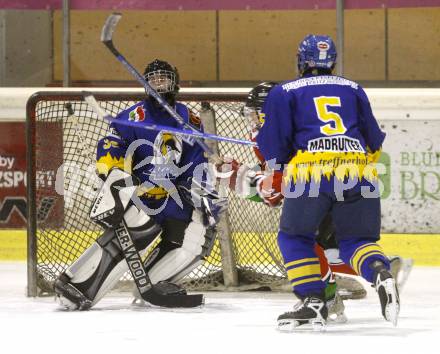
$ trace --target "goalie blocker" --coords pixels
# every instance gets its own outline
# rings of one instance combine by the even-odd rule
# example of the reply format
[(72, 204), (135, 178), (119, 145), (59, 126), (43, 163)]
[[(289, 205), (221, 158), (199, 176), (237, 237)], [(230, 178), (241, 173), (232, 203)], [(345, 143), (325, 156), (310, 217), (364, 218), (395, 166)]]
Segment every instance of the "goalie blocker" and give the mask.
[(159, 225), (149, 216), (130, 203), (130, 199), (136, 188), (135, 183), (131, 182), (131, 175), (117, 168), (111, 170), (92, 207), (91, 218), (106, 229), (104, 233), (71, 265), (59, 276), (54, 285), (57, 300), (64, 308), (72, 310), (86, 310), (95, 305), (105, 294), (109, 292), (128, 269), (126, 258), (129, 258), (122, 248), (115, 231), (123, 225), (134, 246), (134, 252), (144, 254), (149, 250), (161, 233), (161, 240), (144, 262), (142, 270), (146, 271), (145, 280), (148, 284), (140, 290), (144, 300), (159, 306), (174, 307), (192, 307), (201, 305), (203, 301), (202, 295), (187, 295), (184, 289), (173, 283), (178, 281), (200, 264), (209, 253), (214, 242), (214, 229), (203, 224), (204, 217), (200, 210), (194, 209), (191, 221), (171, 220)]

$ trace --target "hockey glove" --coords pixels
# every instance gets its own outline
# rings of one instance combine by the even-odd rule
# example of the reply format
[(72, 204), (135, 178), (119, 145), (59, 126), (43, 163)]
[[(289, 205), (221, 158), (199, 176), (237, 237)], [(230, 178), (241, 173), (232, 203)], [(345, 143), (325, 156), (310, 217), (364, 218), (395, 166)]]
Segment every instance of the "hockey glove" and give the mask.
[(282, 173), (278, 171), (274, 171), (273, 175), (263, 175), (263, 178), (259, 178), (256, 182), (256, 187), (258, 194), (262, 199), (264, 203), (271, 207), (280, 207), (282, 203), (284, 197), (281, 192)]
[(261, 169), (259, 165), (257, 165), (252, 168), (244, 164), (242, 164), (233, 159), (226, 157), (223, 158), (223, 163), (216, 165), (215, 176), (218, 182), (222, 185), (226, 184), (232, 190), (240, 197), (250, 199), (257, 195), (256, 187), (257, 181), (265, 176), (261, 173)]
[(225, 179), (229, 179), (228, 184), (229, 188), (234, 191), (240, 197), (259, 202), (263, 201), (266, 204), (271, 207), (280, 207), (283, 197), (281, 193), (282, 173), (277, 171), (269, 175), (261, 171), (260, 165), (256, 165), (252, 168), (244, 164), (241, 164), (234, 159), (224, 158), (224, 163), (216, 166), (216, 178), (222, 185)]

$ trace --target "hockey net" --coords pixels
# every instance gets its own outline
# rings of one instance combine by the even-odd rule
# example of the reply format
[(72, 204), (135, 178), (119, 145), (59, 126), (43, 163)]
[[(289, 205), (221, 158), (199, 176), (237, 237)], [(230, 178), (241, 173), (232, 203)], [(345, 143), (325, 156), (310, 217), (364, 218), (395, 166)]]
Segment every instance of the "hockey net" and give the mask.
[[(28, 296), (52, 294), (52, 285), (57, 276), (89, 247), (103, 231), (89, 219), (88, 214), (96, 191), (97, 179), (95, 172), (95, 149), (97, 141), (107, 133), (108, 123), (97, 118), (78, 92), (42, 92), (30, 97), (27, 107), (28, 212)], [(218, 239), (206, 261), (183, 279), (185, 286), (191, 290), (225, 289), (225, 271), (236, 273), (235, 284), (226, 284), (240, 289), (277, 288), (285, 286), (285, 274), (280, 254), (276, 242), (276, 234), (280, 210), (269, 208), (262, 204), (238, 198), (233, 192), (228, 192), (229, 205), (226, 214), (228, 229), (221, 245)], [(202, 93), (182, 93), (178, 99), (196, 112), (200, 111), (202, 102), (208, 102), (215, 115), (216, 134), (244, 139), (248, 138), (248, 126), (240, 113), (246, 93)], [(145, 98), (140, 92), (124, 93), (96, 92), (95, 97), (103, 108), (115, 117), (118, 112)], [(219, 143), (218, 147), (220, 156), (230, 156), (243, 163), (253, 164), (257, 162), (251, 147), (227, 143)], [(232, 249), (232, 266), (229, 258), (229, 267), (224, 266), (225, 261), (222, 250), (226, 238)], [(128, 272), (121, 280), (120, 289), (131, 282)], [(70, 117), (65, 107), (66, 103), (71, 103), (76, 117)]]

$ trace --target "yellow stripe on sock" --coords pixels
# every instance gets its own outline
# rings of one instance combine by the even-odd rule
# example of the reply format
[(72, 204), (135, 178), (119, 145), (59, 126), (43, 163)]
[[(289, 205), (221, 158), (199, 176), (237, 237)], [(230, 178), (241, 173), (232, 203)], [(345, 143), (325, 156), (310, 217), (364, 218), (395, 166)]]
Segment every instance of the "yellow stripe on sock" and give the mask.
[(287, 270), (288, 279), (291, 280), (302, 277), (310, 275), (316, 275), (316, 274), (320, 275), (320, 265), (318, 264), (310, 264), (312, 265), (308, 265), (302, 266), (292, 269)]
[(369, 252), (374, 251), (380, 252), (383, 254), (382, 248), (377, 244), (373, 243), (368, 243), (370, 244), (363, 245), (356, 249), (352, 256), (350, 260), (350, 263), (353, 269), (357, 272), (358, 267), (357, 266), (362, 256)]
[(368, 246), (361, 248), (358, 249), (353, 255), (350, 261), (351, 264), (353, 269), (359, 274), (360, 274), (360, 268), (359, 264), (364, 255), (373, 251), (381, 254), (384, 255), (381, 247), (377, 244), (369, 244)]
[(381, 252), (375, 251), (371, 253), (362, 258), (357, 266), (357, 271), (356, 269), (357, 274), (362, 275), (361, 272), (362, 266), (365, 260), (369, 258), (370, 256), (375, 255), (380, 255), (384, 257), (385, 257), (383, 253)]
[(296, 287), (295, 286), (310, 282), (319, 281), (321, 281), (321, 277), (311, 277), (313, 278), (304, 279), (294, 282), (291, 283), (292, 287)]
[(306, 258), (294, 261), (289, 262), (285, 264), (285, 267), (286, 269), (290, 267), (291, 266), (300, 264), (309, 262), (313, 262), (315, 261), (319, 262), (319, 259), (316, 257), (312, 257), (314, 258)]
[(357, 253), (358, 252), (363, 249), (369, 246), (374, 245), (376, 244), (374, 243), (366, 243), (368, 244), (364, 244), (360, 246), (356, 249), (355, 250), (353, 253), (351, 258), (350, 259), (350, 264), (353, 264), (353, 260)]

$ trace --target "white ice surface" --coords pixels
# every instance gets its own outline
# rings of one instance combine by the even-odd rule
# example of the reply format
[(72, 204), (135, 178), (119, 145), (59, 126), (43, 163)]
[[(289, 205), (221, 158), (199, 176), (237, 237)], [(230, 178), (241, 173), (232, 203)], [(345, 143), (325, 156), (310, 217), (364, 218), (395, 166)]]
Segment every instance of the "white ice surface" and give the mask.
[(24, 263), (6, 263), (0, 263), (0, 353), (101, 353), (140, 354), (153, 353), (192, 353), (252, 353), (298, 353), (302, 354), (323, 353), (369, 353), (373, 354), (392, 353), (440, 353), (440, 268), (415, 267), (401, 295), (402, 307), (398, 327), (394, 327), (383, 319), (380, 312), (377, 296), (369, 287), (367, 299), (346, 302), (346, 313), (350, 321), (345, 324), (328, 324), (326, 332), (320, 333), (304, 330), (293, 333), (281, 333), (276, 330), (276, 319), (278, 315), (290, 309), (295, 301), (292, 295), (275, 293), (206, 293), (206, 306), (200, 309), (172, 310), (133, 306), (129, 294), (113, 294), (103, 299), (93, 310), (86, 312), (66, 312), (58, 310), (52, 298), (25, 298), (26, 268)]

